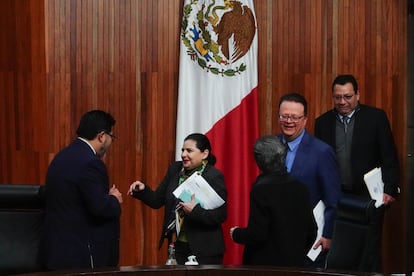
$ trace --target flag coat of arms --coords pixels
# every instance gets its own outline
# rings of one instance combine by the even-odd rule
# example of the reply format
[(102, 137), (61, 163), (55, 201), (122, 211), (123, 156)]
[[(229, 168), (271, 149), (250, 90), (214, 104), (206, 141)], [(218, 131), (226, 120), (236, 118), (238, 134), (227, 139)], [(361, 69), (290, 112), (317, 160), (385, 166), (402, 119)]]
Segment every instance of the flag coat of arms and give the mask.
[(188, 135), (195, 132), (206, 134), (212, 145), (212, 152), (217, 158), (216, 167), (222, 171), (224, 175), (228, 194), (227, 203), (227, 219), (223, 226), (226, 250), (224, 258), (224, 264), (241, 264), (243, 247), (233, 242), (230, 237), (229, 232), (230, 227), (237, 225), (246, 227), (249, 209), (249, 194), (251, 186), (258, 173), (253, 154), (253, 145), (258, 136), (257, 87), (258, 80), (257, 71), (257, 31), (253, 0), (185, 0), (184, 4), (180, 38), (179, 92), (178, 99), (176, 139), (176, 159), (181, 160), (181, 150), (184, 138)]

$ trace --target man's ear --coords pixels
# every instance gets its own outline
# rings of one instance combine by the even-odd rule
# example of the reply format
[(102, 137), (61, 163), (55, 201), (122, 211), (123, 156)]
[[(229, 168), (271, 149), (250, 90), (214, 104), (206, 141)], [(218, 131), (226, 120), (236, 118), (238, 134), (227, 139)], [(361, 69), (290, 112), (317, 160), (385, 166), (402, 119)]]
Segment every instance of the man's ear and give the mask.
[(105, 133), (106, 132), (102, 131), (98, 133), (96, 137), (97, 138), (99, 142), (103, 142), (105, 138), (104, 139)]

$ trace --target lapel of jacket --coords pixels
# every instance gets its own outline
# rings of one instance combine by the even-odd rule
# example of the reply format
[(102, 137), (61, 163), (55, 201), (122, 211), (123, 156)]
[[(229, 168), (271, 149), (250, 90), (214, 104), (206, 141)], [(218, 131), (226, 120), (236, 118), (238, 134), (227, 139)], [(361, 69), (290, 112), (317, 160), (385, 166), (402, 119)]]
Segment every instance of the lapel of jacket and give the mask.
[(355, 145), (357, 145), (361, 139), (359, 138), (363, 135), (366, 135), (366, 131), (368, 124), (373, 123), (372, 121), (370, 122), (367, 117), (368, 117), (366, 112), (367, 110), (364, 105), (359, 104), (356, 111), (353, 116), (354, 125), (353, 129), (352, 138), (351, 155), (357, 154), (357, 155), (362, 153), (357, 153), (355, 149)]
[(337, 116), (338, 116), (335, 110), (332, 110), (331, 115), (329, 118), (329, 121), (327, 126), (326, 127), (330, 128), (329, 135), (329, 140), (325, 141), (329, 144), (334, 148), (336, 147), (336, 126)]

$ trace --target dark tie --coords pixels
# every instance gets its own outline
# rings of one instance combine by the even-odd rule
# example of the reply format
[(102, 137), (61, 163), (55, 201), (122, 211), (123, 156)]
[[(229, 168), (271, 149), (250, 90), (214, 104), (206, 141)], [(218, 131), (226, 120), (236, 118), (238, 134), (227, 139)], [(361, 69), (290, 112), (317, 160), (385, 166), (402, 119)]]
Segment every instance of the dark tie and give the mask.
[(284, 145), (286, 149), (286, 153), (287, 152), (291, 149), (290, 148), (287, 142), (285, 142)]
[(342, 122), (344, 125), (344, 130), (345, 134), (347, 132), (347, 128), (349, 124), (350, 120), (350, 117), (346, 116), (343, 116), (342, 118)]

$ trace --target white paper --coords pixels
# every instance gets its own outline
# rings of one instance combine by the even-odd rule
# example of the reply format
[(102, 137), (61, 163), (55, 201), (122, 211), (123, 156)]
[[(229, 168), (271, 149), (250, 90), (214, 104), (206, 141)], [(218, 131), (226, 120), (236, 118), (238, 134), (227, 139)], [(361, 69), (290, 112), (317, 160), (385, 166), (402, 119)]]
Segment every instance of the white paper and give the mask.
[(325, 207), (324, 203), (320, 200), (313, 210), (313, 214), (318, 228), (317, 232), (317, 236), (315, 241), (308, 253), (307, 255), (313, 262), (317, 258), (320, 253), (322, 249), (321, 245), (319, 246), (315, 249), (313, 249), (314, 246), (319, 240), (322, 237), (324, 224), (324, 215)]
[(377, 208), (383, 204), (383, 198), (384, 184), (382, 180), (382, 177), (381, 168), (374, 168), (374, 169), (370, 171), (364, 175), (364, 180), (368, 189), (370, 195), (373, 200), (376, 200), (375, 205), (376, 209)]
[(195, 197), (195, 202), (200, 204), (204, 209), (214, 209), (224, 204), (224, 200), (220, 197), (208, 183), (199, 173), (193, 173), (190, 177), (185, 180), (182, 184), (178, 186), (173, 193), (175, 196), (184, 202), (188, 202), (191, 201), (191, 197), (194, 193)]

